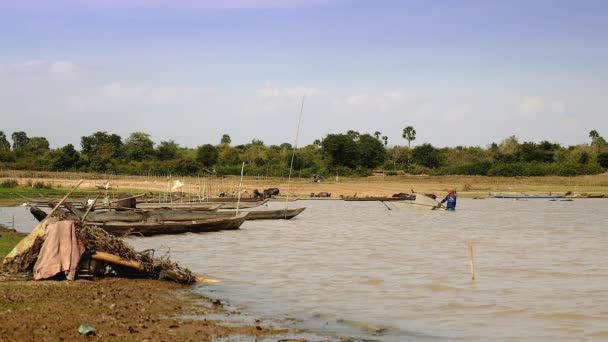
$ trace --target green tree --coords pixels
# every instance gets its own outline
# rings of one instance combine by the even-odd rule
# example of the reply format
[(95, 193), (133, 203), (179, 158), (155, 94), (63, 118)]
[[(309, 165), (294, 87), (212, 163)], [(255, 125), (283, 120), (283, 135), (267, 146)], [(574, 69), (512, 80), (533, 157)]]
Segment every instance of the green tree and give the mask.
[(158, 159), (162, 161), (170, 160), (176, 158), (178, 153), (179, 145), (172, 140), (168, 141), (162, 141), (156, 148), (155, 153)]
[(197, 160), (204, 165), (208, 167), (215, 165), (217, 163), (219, 155), (218, 149), (214, 146), (210, 144), (205, 144), (197, 148)]
[(34, 155), (42, 155), (47, 152), (49, 151), (49, 143), (47, 139), (43, 137), (31, 137), (33, 138), (29, 138), (28, 142), (25, 147), (25, 150), (29, 153), (33, 154)]
[(221, 144), (223, 144), (230, 145), (231, 143), (231, 137), (227, 134), (223, 134), (221, 140)]
[(13, 132), (11, 136), (13, 141), (13, 150), (16, 151), (23, 150), (26, 146), (29, 141), (29, 139), (26, 133), (22, 131), (17, 131), (19, 132)]
[(608, 152), (604, 152), (597, 155), (597, 161), (599, 165), (605, 169), (608, 169)]
[[(107, 159), (119, 157), (121, 148), (123, 144), (120, 136), (116, 134), (109, 134), (105, 132), (98, 131), (88, 136), (81, 137), (81, 152), (90, 158), (96, 155)], [(103, 157), (99, 155), (103, 153)]]
[(583, 151), (580, 155), (578, 159), (578, 163), (584, 165), (589, 163), (590, 158), (589, 154), (585, 151)]
[(321, 150), (322, 154), (328, 159), (330, 166), (336, 167), (337, 166), (344, 166), (352, 168), (357, 167), (357, 146), (353, 139), (355, 135), (333, 134), (328, 134), (323, 140)]
[(381, 136), (381, 132), (379, 131), (375, 131), (374, 133), (374, 137), (379, 140)]
[(5, 135), (4, 132), (0, 131), (0, 150), (6, 151), (10, 150), (11, 147), (10, 144)]
[(416, 138), (416, 132), (413, 126), (408, 126), (403, 129), (402, 137), (406, 140), (408, 141), (408, 147), (411, 148), (411, 141), (415, 140)]
[(436, 168), (440, 166), (441, 162), (440, 158), (439, 151), (430, 144), (426, 143), (415, 147), (412, 151), (412, 161), (417, 164), (422, 165), (429, 168)]
[(150, 135), (146, 133), (140, 132), (134, 132), (127, 138), (123, 147), (125, 157), (129, 160), (140, 161), (144, 160), (149, 159), (154, 155), (154, 142), (150, 139)]
[(219, 148), (218, 162), (222, 165), (234, 165), (239, 163), (240, 162), (239, 155), (238, 151), (234, 148), (228, 145), (221, 145)]
[(388, 142), (388, 137), (386, 136), (382, 136), (381, 139), (383, 140), (385, 148), (386, 146), (387, 148)]
[(375, 168), (381, 165), (385, 162), (386, 158), (386, 151), (382, 143), (377, 139), (368, 134), (361, 134), (357, 142), (358, 151), (358, 161), (357, 166), (362, 166), (366, 168), (371, 169)]
[(68, 144), (60, 149), (57, 149), (51, 152), (51, 169), (55, 171), (61, 171), (76, 168), (80, 160), (80, 156), (79, 152), (75, 150), (74, 146), (72, 144)]
[(593, 142), (594, 141), (600, 137), (599, 133), (595, 130), (591, 130), (589, 133), (589, 136), (592, 140), (592, 144)]
[(348, 130), (350, 131), (347, 131), (346, 135), (352, 139), (353, 141), (357, 141), (359, 138), (360, 134), (359, 132), (352, 130)]

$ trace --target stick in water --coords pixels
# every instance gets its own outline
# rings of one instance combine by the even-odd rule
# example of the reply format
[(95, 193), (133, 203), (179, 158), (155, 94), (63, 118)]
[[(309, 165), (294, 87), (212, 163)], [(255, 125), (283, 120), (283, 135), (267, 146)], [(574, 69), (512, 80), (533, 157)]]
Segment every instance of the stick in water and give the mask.
[(239, 212), (240, 201), (241, 197), (241, 189), (243, 178), (244, 168), (245, 162), (243, 162), (242, 164), (241, 175), (238, 190), (238, 195), (237, 201), (236, 212), (235, 216), (238, 216)]
[(472, 241), (469, 241), (467, 242), (468, 246), (468, 251), (469, 255), (470, 267), (471, 280), (474, 281), (475, 279), (474, 259), (473, 249), (473, 245)]

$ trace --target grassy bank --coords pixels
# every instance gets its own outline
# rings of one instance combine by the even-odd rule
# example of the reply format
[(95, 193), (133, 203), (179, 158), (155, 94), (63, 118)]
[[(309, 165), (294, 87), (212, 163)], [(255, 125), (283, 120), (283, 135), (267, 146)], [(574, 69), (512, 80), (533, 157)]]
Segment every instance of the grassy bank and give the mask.
[[(563, 194), (569, 191), (579, 193), (608, 194), (608, 173), (597, 175), (569, 177), (546, 176), (542, 177), (498, 177), (476, 176), (390, 176), (379, 174), (368, 177), (331, 177), (316, 183), (307, 178), (293, 178), (289, 184), (289, 196), (309, 197), (311, 193), (330, 192), (333, 197), (358, 195), (358, 197), (373, 196), (388, 196), (400, 192), (409, 192), (442, 193), (450, 189), (456, 189), (461, 196), (469, 197), (487, 196), (491, 194)], [(102, 192), (95, 188), (109, 180), (112, 187), (111, 193), (126, 192), (136, 193), (145, 192), (166, 192), (174, 180), (180, 180), (184, 185), (181, 190), (195, 197), (199, 194), (215, 196), (221, 192), (237, 193), (240, 178), (235, 176), (217, 177), (174, 177), (170, 180), (166, 177), (144, 176), (109, 176), (104, 174), (55, 172), (2, 171), (0, 175), (0, 179), (14, 179), (19, 185), (19, 189), (0, 189), (0, 199), (10, 200), (18, 202), (24, 199), (13, 194), (22, 191), (32, 197), (41, 195), (48, 196), (59, 196), (76, 183), (78, 179), (84, 179), (80, 194), (89, 195)], [(280, 188), (282, 196), (287, 193), (288, 183), (287, 178), (246, 176), (243, 181), (243, 187), (249, 191), (243, 196), (250, 196), (253, 190), (274, 187)], [(50, 185), (52, 189), (26, 189), (28, 184), (32, 184), (39, 182)]]
[(0, 225), (0, 260), (2, 260), (6, 254), (8, 254), (19, 241), (24, 238), (28, 234), (13, 232), (6, 228)]

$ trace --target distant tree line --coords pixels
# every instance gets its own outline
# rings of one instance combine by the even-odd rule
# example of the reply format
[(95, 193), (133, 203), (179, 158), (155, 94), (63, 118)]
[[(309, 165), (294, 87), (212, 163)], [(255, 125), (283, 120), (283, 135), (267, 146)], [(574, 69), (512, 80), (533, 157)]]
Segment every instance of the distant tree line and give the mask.
[[(590, 143), (566, 147), (559, 144), (546, 141), (537, 142), (521, 142), (514, 136), (484, 147), (474, 146), (462, 146), (438, 148), (428, 143), (412, 147), (411, 143), (416, 140), (416, 132), (411, 125), (403, 129), (402, 136), (408, 144), (388, 147), (388, 138), (376, 130), (373, 135), (350, 130), (345, 133), (329, 134), (323, 138), (296, 150), (293, 166), (293, 174), (302, 178), (317, 175), (367, 176), (380, 169), (390, 174), (401, 173), (439, 175), (537, 176), (550, 175), (570, 176), (603, 173), (608, 167), (608, 143), (595, 129), (589, 133)], [(147, 133), (134, 132), (124, 139), (120, 135), (104, 132), (96, 132), (90, 135), (81, 137), (80, 150), (71, 144), (52, 150), (46, 137), (30, 137), (24, 132), (13, 132), (9, 138), (0, 130), (0, 168), (27, 170), (99, 172), (118, 174), (157, 174), (191, 175), (214, 174), (239, 174), (243, 161), (247, 175), (284, 176), (288, 174), (293, 149), (291, 144), (268, 145), (254, 138), (250, 143), (233, 146), (229, 134), (223, 134), (218, 145), (206, 144), (193, 148), (184, 147), (171, 140), (155, 143)]]

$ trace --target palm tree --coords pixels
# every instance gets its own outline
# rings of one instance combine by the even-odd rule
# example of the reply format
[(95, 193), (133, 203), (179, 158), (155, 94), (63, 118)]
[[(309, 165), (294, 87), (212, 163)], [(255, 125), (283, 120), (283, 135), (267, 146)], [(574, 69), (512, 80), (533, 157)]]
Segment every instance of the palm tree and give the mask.
[(382, 132), (376, 131), (374, 134), (374, 136), (377, 138), (375, 139), (380, 139), (381, 133)]
[(411, 147), (411, 141), (412, 141), (416, 139), (416, 133), (415, 129), (411, 126), (408, 126), (404, 128), (402, 137), (408, 141), (408, 148)]
[(385, 147), (387, 146), (388, 142), (388, 137), (386, 136), (382, 136), (382, 141), (383, 139)]

